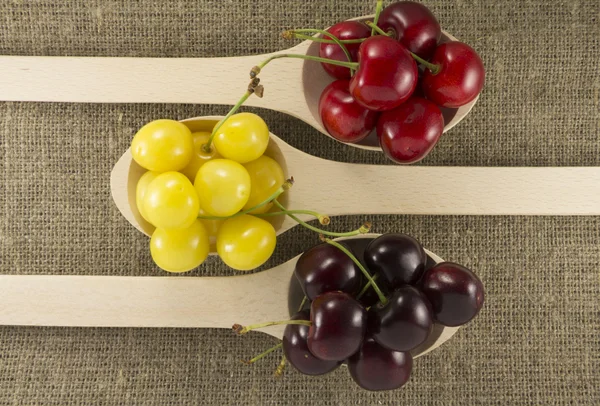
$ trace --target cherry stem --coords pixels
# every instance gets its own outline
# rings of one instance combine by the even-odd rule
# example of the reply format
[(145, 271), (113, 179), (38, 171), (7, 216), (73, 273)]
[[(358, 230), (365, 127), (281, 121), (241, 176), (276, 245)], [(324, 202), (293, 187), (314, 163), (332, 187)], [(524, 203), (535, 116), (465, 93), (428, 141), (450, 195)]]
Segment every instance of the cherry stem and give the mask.
[[(348, 62), (352, 62), (352, 57), (345, 45), (341, 42), (339, 38), (325, 30), (319, 29), (301, 29), (297, 30), (293, 30), (287, 31), (293, 34), (295, 32), (312, 32), (321, 34), (323, 36), (327, 36), (339, 46), (342, 50), (347, 58)], [(350, 69), (351, 76), (355, 75), (354, 74), (354, 70)], [(284, 33), (285, 38), (286, 33)]]
[(439, 64), (434, 64), (420, 57), (414, 53), (411, 52), (412, 57), (418, 62), (423, 65), (434, 75), (438, 74), (441, 68)]
[(318, 228), (308, 224), (298, 218), (292, 214), (290, 214), (288, 210), (275, 199), (273, 203), (282, 210), (285, 214), (304, 227), (312, 231), (325, 235), (333, 237), (348, 237), (366, 233), (368, 233), (370, 229), (370, 223), (366, 223), (362, 225), (359, 229), (348, 232), (339, 233), (335, 232), (331, 232), (324, 230)]
[(376, 6), (376, 8), (374, 20), (372, 28), (371, 36), (373, 36), (375, 33), (377, 27), (378, 29), (377, 25), (380, 14), (383, 8), (383, 0), (378, 0)]
[(249, 365), (250, 365), (263, 358), (269, 354), (283, 347), (283, 343), (279, 343), (260, 354), (249, 360), (242, 360), (242, 363)]
[(326, 225), (330, 224), (330, 219), (328, 215), (321, 214), (314, 211), (306, 210), (288, 210), (284, 211), (271, 212), (267, 213), (255, 214), (256, 216), (263, 217), (268, 217), (281, 215), (285, 215), (289, 213), (294, 214), (304, 214), (312, 216), (318, 219), (321, 225)]
[(369, 21), (368, 20), (365, 24), (370, 27), (372, 28), (373, 32), (376, 32), (381, 35), (386, 36), (391, 36), (391, 34), (384, 31), (380, 28), (374, 23)]
[(307, 300), (308, 300), (307, 296), (304, 296), (298, 309), (298, 312), (302, 311), (303, 308)]
[(286, 365), (286, 360), (285, 356), (283, 356), (281, 361), (274, 373), (275, 378), (276, 377), (280, 377), (283, 373), (284, 369)]
[[(319, 37), (312, 36), (299, 33), (295, 32), (301, 30), (290, 30), (290, 36), (297, 39), (309, 40), (314, 42), (330, 44), (334, 44), (338, 42)], [(360, 39), (338, 40), (343, 44), (347, 45), (348, 44), (359, 44), (368, 38), (358, 38)]]
[[(356, 298), (357, 300), (361, 298), (367, 291), (370, 286), (372, 286), (371, 283), (371, 281), (369, 281), (362, 289), (359, 293)], [(380, 274), (376, 274), (372, 276), (373, 281), (376, 281), (378, 279), (379, 275)]]
[(254, 92), (254, 88), (258, 85), (258, 81), (253, 87), (253, 81), (246, 92), (238, 102), (232, 108), (222, 120), (220, 120), (214, 128), (206, 144), (202, 146), (203, 150), (208, 153), (212, 152), (211, 147), (212, 142), (217, 133), (217, 132), (227, 119), (231, 117)]
[(266, 65), (273, 60), (281, 58), (294, 58), (308, 60), (330, 64), (345, 67), (351, 69), (357, 69), (359, 65), (357, 62), (347, 62), (313, 56), (311, 55), (281, 53), (283, 54), (277, 54), (270, 57), (251, 69), (250, 76), (251, 78), (255, 78)]
[(362, 272), (369, 282), (373, 287), (377, 294), (381, 303), (384, 305), (389, 301), (387, 299), (373, 279), (369, 273), (352, 253), (342, 245), (335, 241), (322, 237), (321, 239), (325, 242), (336, 247), (346, 254), (359, 268)]
[(312, 322), (308, 320), (281, 320), (283, 321), (268, 322), (262, 323), (246, 326), (242, 326), (238, 324), (234, 324), (232, 327), (233, 331), (239, 335), (243, 335), (253, 330), (271, 326), (278, 325), (302, 325), (311, 326)]
[(248, 209), (234, 214), (230, 216), (223, 217), (215, 216), (208, 216), (200, 215), (196, 218), (204, 220), (222, 220), (231, 218), (246, 214), (247, 214), (266, 205), (275, 200), (283, 193), (291, 188), (294, 182), (293, 177), (284, 182), (272, 195), (262, 202)]

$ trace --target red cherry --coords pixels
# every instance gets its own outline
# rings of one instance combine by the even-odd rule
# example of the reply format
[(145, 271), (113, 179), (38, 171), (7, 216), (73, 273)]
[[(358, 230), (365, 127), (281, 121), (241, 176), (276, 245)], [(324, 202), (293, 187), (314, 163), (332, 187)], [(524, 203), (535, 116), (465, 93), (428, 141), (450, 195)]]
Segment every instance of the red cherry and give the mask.
[[(346, 40), (366, 38), (370, 36), (371, 30), (366, 24), (356, 21), (343, 21), (332, 26), (327, 31), (341, 40)], [(348, 61), (348, 58), (339, 45), (327, 43), (320, 43), (319, 57), (342, 61)], [(348, 79), (351, 77), (349, 68), (342, 67), (330, 64), (322, 63), (323, 68), (333, 77), (339, 79)], [(360, 43), (354, 44), (344, 44), (351, 56), (353, 62), (357, 61), (357, 56), (360, 45)], [(324, 40), (330, 37), (323, 36)]]
[(350, 82), (350, 92), (357, 102), (370, 109), (378, 111), (391, 110), (406, 101), (414, 91), (417, 85), (418, 73), (417, 65), (408, 50), (393, 38), (380, 35), (369, 38), (362, 43), (359, 49), (358, 57), (359, 67)]
[(429, 9), (422, 4), (410, 1), (402, 1), (387, 6), (382, 12), (378, 21), (378, 26), (383, 30), (387, 32), (392, 31), (392, 35), (397, 39), (410, 51), (425, 59), (431, 57), (441, 37), (441, 28), (438, 21)]
[(442, 134), (444, 127), (444, 120), (440, 109), (432, 102), (419, 97), (413, 97), (395, 109), (382, 113), (377, 124), (377, 133), (380, 145), (386, 156), (397, 163), (408, 164), (416, 162), (424, 158), (433, 148)]
[(440, 106), (455, 108), (459, 107), (472, 101), (479, 94), (483, 87), (485, 79), (485, 70), (481, 59), (473, 48), (461, 42), (453, 41), (441, 45), (437, 47), (430, 62), (440, 67), (439, 73), (434, 74), (427, 68), (422, 79), (423, 89), (427, 98)]
[(350, 143), (361, 141), (374, 129), (377, 122), (378, 113), (370, 110), (361, 105), (354, 99), (350, 93), (348, 80), (337, 80), (326, 87), (321, 95), (319, 103), (319, 111), (321, 119), (325, 128), (330, 135), (340, 141)]

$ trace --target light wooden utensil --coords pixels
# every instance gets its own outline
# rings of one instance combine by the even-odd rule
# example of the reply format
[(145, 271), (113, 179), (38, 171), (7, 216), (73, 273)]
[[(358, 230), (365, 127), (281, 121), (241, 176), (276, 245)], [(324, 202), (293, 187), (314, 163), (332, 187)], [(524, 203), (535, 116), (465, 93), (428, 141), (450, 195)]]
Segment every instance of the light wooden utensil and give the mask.
[[(193, 103), (235, 105), (247, 89), (250, 69), (272, 55), (284, 53), (318, 55), (319, 43), (305, 41), (289, 49), (269, 54), (220, 58), (132, 58), (110, 57), (56, 57), (0, 56), (0, 100), (13, 101), (78, 102), (103, 103)], [(327, 136), (327, 131), (323, 128), (318, 112), (318, 102), (323, 89), (333, 80), (317, 62), (285, 58), (270, 62), (259, 76), (265, 88), (265, 95), (262, 99), (252, 95), (244, 105), (272, 109), (291, 115), (305, 122)], [(446, 125), (444, 131), (448, 131), (462, 120), (476, 103), (477, 99), (458, 109), (443, 109)], [(361, 149), (380, 150), (376, 136), (372, 134), (360, 144), (348, 144)], [(456, 40), (449, 33), (444, 33), (443, 41)], [(357, 19), (369, 19), (371, 15)]]
[[(286, 175), (293, 176), (296, 182), (293, 188), (283, 195), (283, 204), (292, 209), (308, 209), (332, 216), (356, 214), (497, 215), (600, 215), (600, 167), (559, 167), (547, 168), (509, 167), (440, 167), (348, 164), (318, 158), (297, 150), (271, 133), (271, 140), (266, 153), (280, 163)], [(135, 203), (135, 191), (138, 180), (145, 171), (132, 158), (128, 149), (113, 168), (111, 175), (111, 192), (116, 205), (123, 215), (134, 227), (148, 235), (155, 229), (140, 216)], [(210, 131), (221, 116), (195, 118), (182, 121), (193, 131)], [(297, 222), (283, 217), (269, 217), (280, 234), (295, 226)]]
[[(288, 310), (288, 292), (298, 256), (274, 268), (258, 273), (226, 277), (154, 277), (23, 275), (0, 275), (0, 325), (91, 327), (146, 327), (231, 328), (234, 323), (245, 325), (262, 322), (284, 320), (290, 317)], [(459, 329), (436, 325), (428, 341), (415, 350), (413, 354), (422, 355), (438, 347), (450, 338)], [(258, 330), (281, 339), (285, 326), (279, 325)], [(437, 263), (443, 260), (427, 250), (428, 255)], [(355, 238), (373, 238), (378, 235), (372, 234)]]

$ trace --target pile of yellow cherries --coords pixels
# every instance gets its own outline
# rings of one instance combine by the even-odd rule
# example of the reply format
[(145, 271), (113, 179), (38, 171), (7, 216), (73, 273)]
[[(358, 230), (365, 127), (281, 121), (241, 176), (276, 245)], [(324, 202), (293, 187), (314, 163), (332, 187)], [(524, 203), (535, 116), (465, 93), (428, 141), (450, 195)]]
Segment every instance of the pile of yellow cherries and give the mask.
[(283, 192), (287, 185), (282, 168), (274, 159), (264, 155), (269, 142), (269, 131), (267, 125), (259, 116), (249, 113), (233, 114), (217, 126), (214, 132), (192, 132), (186, 125), (174, 120), (157, 120), (144, 125), (133, 138), (131, 150), (134, 161), (148, 171), (139, 179), (136, 189), (136, 205), (141, 216), (156, 228), (151, 237), (150, 249), (153, 260), (163, 270), (171, 272), (185, 272), (196, 268), (207, 258), (211, 244), (215, 244), (217, 253), (226, 264), (235, 270), (251, 270), (261, 265), (269, 259), (276, 247), (276, 233), (272, 224), (259, 216), (271, 210), (274, 198)]

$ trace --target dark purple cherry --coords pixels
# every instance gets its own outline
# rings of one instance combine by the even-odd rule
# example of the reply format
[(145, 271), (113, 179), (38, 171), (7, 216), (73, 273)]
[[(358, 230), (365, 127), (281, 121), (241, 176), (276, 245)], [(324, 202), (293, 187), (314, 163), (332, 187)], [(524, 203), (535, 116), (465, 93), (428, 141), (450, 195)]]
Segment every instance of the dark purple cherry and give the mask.
[(424, 295), (413, 286), (405, 286), (392, 293), (386, 306), (379, 304), (370, 308), (368, 316), (369, 331), (377, 342), (387, 348), (398, 351), (410, 351), (424, 342), (432, 331), (433, 321), (431, 306)]
[[(358, 21), (344, 21), (338, 23), (326, 30), (340, 40), (346, 40), (366, 38), (370, 36), (372, 30), (365, 24)], [(327, 43), (320, 43), (319, 56), (323, 58), (332, 59), (340, 61), (348, 61), (348, 58), (339, 45)], [(333, 77), (339, 79), (348, 79), (351, 77), (349, 68), (334, 65), (330, 64), (322, 63), (323, 68)], [(356, 62), (360, 43), (354, 44), (344, 44), (351, 56), (352, 61)], [(322, 38), (328, 39), (327, 35)]]
[(378, 26), (387, 32), (391, 31), (393, 36), (398, 40), (410, 51), (425, 59), (431, 57), (441, 37), (441, 28), (439, 23), (431, 11), (426, 7), (420, 3), (409, 1), (403, 1), (389, 4), (381, 13), (378, 22)]
[(443, 262), (426, 271), (422, 280), (421, 289), (432, 305), (433, 315), (438, 322), (446, 326), (459, 326), (468, 322), (477, 315), (484, 303), (484, 288), (480, 279), (470, 270), (458, 264), (447, 262)]
[[(283, 349), (285, 356), (289, 363), (302, 373), (309, 375), (322, 375), (335, 369), (342, 363), (338, 361), (327, 361), (316, 358), (309, 350), (307, 342), (309, 329), (309, 326), (303, 325), (294, 325), (288, 324), (284, 330), (283, 343)], [(301, 311), (293, 316), (290, 320), (310, 320), (309, 311)]]
[(358, 293), (362, 286), (362, 274), (360, 270), (346, 254), (336, 247), (327, 243), (323, 243), (315, 246), (304, 252), (297, 261), (294, 272), (305, 294), (311, 301), (321, 294), (332, 291), (340, 291), (345, 292), (351, 295)]
[(392, 289), (407, 284), (415, 284), (423, 274), (427, 260), (427, 256), (422, 246), (417, 240), (410, 236), (398, 233), (384, 234), (372, 241), (365, 250), (364, 255), (364, 259), (367, 266), (372, 273), (379, 273), (387, 282)]
[(363, 342), (359, 351), (350, 357), (348, 361), (348, 369), (353, 379), (358, 385), (367, 390), (376, 391), (397, 389), (401, 387), (409, 380), (412, 369), (413, 360), (410, 352), (403, 352), (391, 350), (383, 347), (376, 342), (372, 337), (368, 337)]
[(432, 102), (423, 98), (411, 97), (408, 101), (396, 108), (382, 113), (377, 122), (377, 133), (380, 145), (386, 156), (396, 163), (407, 164), (413, 163), (422, 159), (432, 150), (443, 133), (444, 127), (444, 119), (440, 108)]
[(423, 89), (427, 98), (439, 106), (457, 108), (470, 102), (481, 92), (485, 81), (485, 71), (483, 63), (476, 51), (465, 43), (453, 41), (441, 45), (437, 47), (430, 62), (439, 67), (439, 72), (433, 74), (429, 69), (425, 70), (422, 82)]
[(361, 104), (371, 110), (379, 111), (390, 110), (398, 106), (407, 100), (416, 89), (418, 74), (417, 64), (406, 48), (393, 38), (379, 35), (368, 38), (362, 43), (359, 49), (358, 57), (359, 67), (350, 82), (350, 91), (353, 97)]
[(358, 350), (363, 340), (366, 329), (367, 312), (357, 301), (347, 294), (342, 292), (329, 292), (321, 295), (314, 300), (311, 305), (311, 320), (312, 324), (309, 329), (308, 342), (308, 347), (312, 354), (321, 360), (338, 361), (343, 361)]
[(378, 113), (370, 110), (360, 104), (354, 99), (350, 93), (348, 80), (336, 80), (326, 87), (321, 95), (319, 103), (319, 113), (324, 127), (331, 136), (340, 141), (348, 143), (354, 143), (362, 140), (374, 129), (377, 122)]

